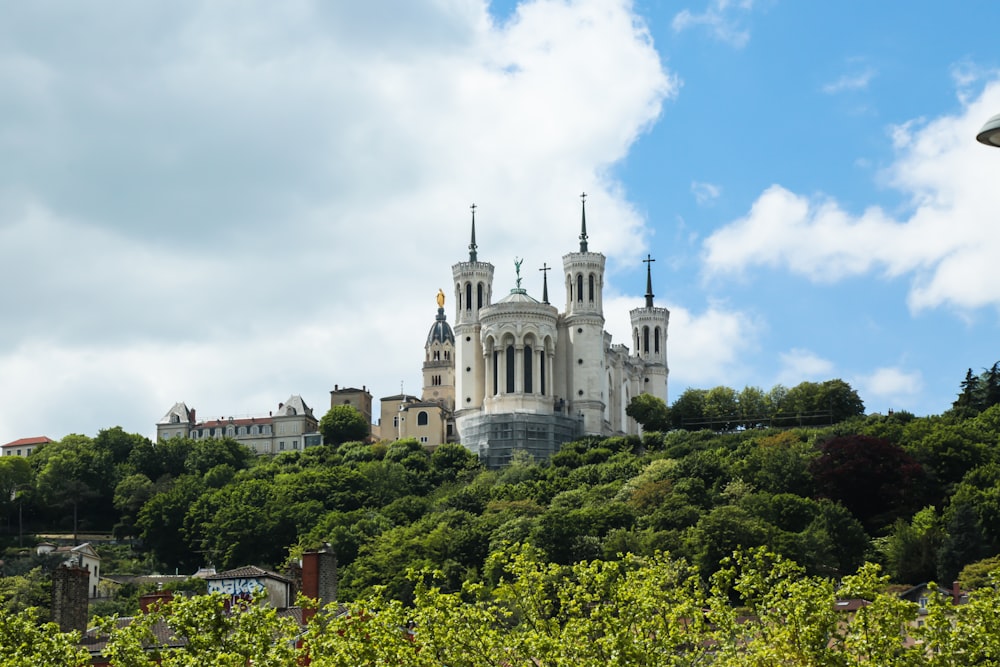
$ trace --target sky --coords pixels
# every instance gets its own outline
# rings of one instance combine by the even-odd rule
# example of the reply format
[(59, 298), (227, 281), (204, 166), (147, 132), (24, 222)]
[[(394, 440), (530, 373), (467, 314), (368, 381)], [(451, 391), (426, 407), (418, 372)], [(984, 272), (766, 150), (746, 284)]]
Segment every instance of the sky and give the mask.
[(669, 307), (669, 401), (688, 388), (771, 386), (842, 378), (857, 390), (869, 412), (940, 413), (949, 408), (968, 367), (978, 372), (1000, 359), (1000, 150), (976, 143), (977, 129), (1000, 109), (999, 5), (995, 1), (661, 0), (373, 0), (368, 2), (181, 0), (157, 3), (0, 0), (0, 442), (34, 436), (92, 435), (113, 425), (153, 437), (156, 422), (179, 400), (207, 418), (264, 414), (297, 393), (322, 416), (334, 386), (366, 387), (374, 397), (420, 392), (423, 348), (443, 288), (449, 320), (455, 322), (451, 266), (468, 258), (470, 207), (475, 202), (479, 259), (495, 264), (494, 297), (515, 286), (514, 258), (524, 258), (523, 287), (540, 299), (542, 263), (555, 267), (579, 246), (580, 194), (585, 192), (590, 249), (606, 254), (605, 318), (615, 342), (629, 344), (628, 310), (644, 303), (646, 255), (651, 255), (655, 304)]

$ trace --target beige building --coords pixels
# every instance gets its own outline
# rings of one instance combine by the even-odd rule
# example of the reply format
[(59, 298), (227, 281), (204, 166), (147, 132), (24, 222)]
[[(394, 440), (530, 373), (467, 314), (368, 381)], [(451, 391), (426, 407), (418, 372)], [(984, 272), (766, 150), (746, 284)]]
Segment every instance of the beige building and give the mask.
[(177, 402), (157, 424), (157, 439), (162, 440), (174, 437), (207, 438), (231, 438), (243, 444), (258, 454), (276, 454), (287, 451), (295, 451), (321, 444), (321, 437), (318, 431), (318, 422), (311, 409), (299, 395), (293, 395), (265, 416), (237, 417), (221, 417), (217, 419), (199, 421), (193, 408), (189, 409), (183, 402)]
[(334, 390), (330, 391), (331, 396), (330, 405), (331, 409), (339, 405), (348, 405), (356, 409), (366, 420), (369, 425), (369, 435), (377, 439), (381, 438), (378, 428), (372, 424), (372, 414), (373, 398), (364, 385), (359, 389), (351, 387), (341, 388), (336, 384)]
[(0, 445), (0, 456), (15, 456), (26, 457), (41, 446), (53, 442), (52, 440), (44, 436), (24, 438)]

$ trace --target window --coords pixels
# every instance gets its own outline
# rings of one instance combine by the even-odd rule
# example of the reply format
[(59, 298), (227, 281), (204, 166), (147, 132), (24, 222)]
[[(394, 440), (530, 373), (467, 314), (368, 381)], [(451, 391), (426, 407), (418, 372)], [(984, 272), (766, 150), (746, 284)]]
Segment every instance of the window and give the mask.
[(649, 339), (649, 327), (644, 325), (643, 330), (643, 352), (648, 353), (650, 348)]
[(426, 443), (428, 442), (428, 438), (425, 436), (421, 436), (420, 438), (420, 442), (422, 443)]
[(515, 350), (513, 345), (507, 345), (505, 356), (506, 376), (506, 393), (514, 393), (515, 389), (514, 385), (515, 375)]
[(523, 357), (524, 389), (524, 393), (533, 393), (533, 380), (532, 376), (533, 364), (533, 352), (531, 346), (525, 345), (523, 353)]
[(482, 283), (478, 283), (477, 288), (477, 309), (481, 309), (483, 307), (484, 297), (484, 291)]
[(284, 451), (285, 449), (285, 443), (284, 441), (280, 441), (279, 444), (279, 449), (280, 451)]
[(428, 425), (428, 415), (426, 411), (419, 411), (417, 418), (417, 426), (424, 426)]
[(595, 279), (594, 274), (589, 274), (589, 284), (588, 298), (591, 303), (595, 302), (594, 301), (595, 287)]
[(293, 450), (297, 450), (299, 448), (297, 440), (293, 440), (292, 443), (292, 448)]
[(577, 301), (582, 303), (583, 299), (583, 278), (582, 274), (577, 274)]
[(540, 394), (545, 396), (546, 392), (546, 373), (545, 354), (544, 350), (540, 350), (538, 354), (539, 354), (540, 367)]
[(471, 312), (472, 306), (472, 288), (471, 283), (466, 283), (466, 310)]
[(654, 330), (654, 352), (659, 354), (660, 350), (660, 330), (658, 326)]

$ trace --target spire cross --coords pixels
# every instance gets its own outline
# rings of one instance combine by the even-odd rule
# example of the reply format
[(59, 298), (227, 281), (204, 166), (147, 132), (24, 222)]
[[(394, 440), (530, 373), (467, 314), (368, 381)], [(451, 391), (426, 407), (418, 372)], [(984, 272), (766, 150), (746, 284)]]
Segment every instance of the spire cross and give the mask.
[(645, 298), (645, 303), (647, 308), (653, 307), (653, 300), (654, 294), (652, 293), (651, 274), (651, 263), (657, 261), (652, 258), (650, 254), (647, 254), (647, 258), (641, 261), (647, 264), (647, 286)]
[(538, 270), (543, 272), (543, 303), (548, 303), (547, 280), (547, 272), (552, 269), (552, 267), (548, 267), (547, 263), (543, 262), (543, 267), (539, 268)]
[(471, 234), (471, 241), (469, 247), (469, 262), (477, 262), (477, 248), (475, 230), (475, 211), (477, 207), (474, 202), (470, 207), (472, 213)]

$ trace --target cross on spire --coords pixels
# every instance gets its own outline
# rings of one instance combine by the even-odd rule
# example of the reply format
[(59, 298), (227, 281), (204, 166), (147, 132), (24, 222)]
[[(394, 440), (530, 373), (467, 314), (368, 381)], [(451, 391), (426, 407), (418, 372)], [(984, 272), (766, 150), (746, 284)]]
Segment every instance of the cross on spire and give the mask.
[(651, 255), (647, 254), (647, 258), (641, 261), (647, 264), (647, 285), (645, 297), (645, 305), (648, 309), (653, 307), (653, 300), (654, 294), (652, 293), (651, 274), (651, 263), (657, 261), (651, 257)]
[(477, 206), (474, 202), (470, 207), (472, 214), (471, 237), (471, 241), (469, 247), (469, 262), (477, 262), (477, 249), (475, 229), (475, 211)]
[(543, 262), (543, 266), (538, 270), (543, 272), (543, 303), (548, 304), (549, 302), (548, 298), (547, 283), (547, 272), (552, 269), (552, 267), (548, 267), (546, 263)]
[(580, 240), (580, 253), (588, 251), (586, 223), (585, 206), (585, 202), (588, 195), (584, 192), (580, 195), (582, 207), (582, 216)]

